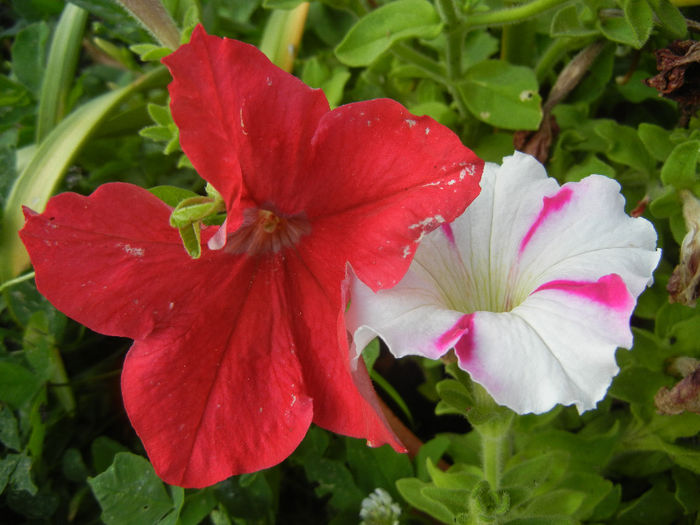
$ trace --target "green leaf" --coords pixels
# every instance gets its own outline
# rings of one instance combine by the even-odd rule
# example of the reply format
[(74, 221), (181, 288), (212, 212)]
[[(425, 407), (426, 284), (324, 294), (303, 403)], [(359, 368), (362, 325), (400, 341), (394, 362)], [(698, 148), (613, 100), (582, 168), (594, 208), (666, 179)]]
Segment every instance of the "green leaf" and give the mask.
[(690, 140), (677, 145), (668, 157), (661, 170), (661, 179), (664, 184), (671, 185), (678, 189), (690, 189), (698, 181), (697, 170), (698, 154), (700, 150), (700, 141), (696, 140)]
[(432, 4), (424, 0), (397, 0), (372, 11), (359, 20), (350, 30), (335, 50), (336, 55), (339, 60), (349, 66), (365, 66), (370, 64), (395, 43), (408, 38), (423, 38), (428, 39), (435, 38), (441, 31), (443, 25), (438, 14)]
[(263, 7), (267, 9), (281, 9), (285, 10), (294, 9), (299, 5), (305, 0), (263, 0)]
[(129, 450), (119, 443), (105, 436), (100, 436), (93, 441), (91, 447), (92, 467), (98, 473), (102, 473), (113, 463), (116, 455), (121, 452), (126, 452)]
[(613, 483), (598, 474), (591, 472), (574, 472), (566, 476), (566, 478), (557, 488), (574, 490), (583, 493), (585, 497), (575, 512), (575, 517), (580, 520), (585, 520), (591, 517), (599, 506), (608, 498), (610, 494), (615, 492)]
[(687, 33), (687, 26), (685, 18), (678, 8), (668, 0), (648, 0), (656, 15), (661, 26), (669, 32), (674, 38), (679, 39), (684, 37)]
[(159, 45), (147, 43), (142, 43), (140, 44), (134, 44), (128, 47), (132, 52), (139, 56), (140, 60), (147, 62), (150, 61), (159, 61), (173, 51), (167, 47)]
[(696, 474), (684, 469), (678, 468), (672, 470), (673, 479), (675, 484), (675, 498), (682, 506), (686, 514), (697, 513), (700, 509), (700, 498), (697, 497), (700, 492), (700, 480)]
[(660, 308), (657, 317), (655, 327), (655, 335), (660, 338), (666, 338), (671, 336), (673, 328), (676, 324), (687, 320), (692, 319), (696, 316), (696, 311), (678, 303), (667, 303)]
[(168, 106), (163, 106), (152, 103), (148, 103), (147, 106), (147, 110), (151, 118), (158, 124), (164, 126), (169, 125), (174, 123), (170, 110)]
[(218, 502), (212, 490), (208, 489), (204, 489), (196, 492), (186, 497), (180, 515), (181, 525), (197, 525), (203, 522), (206, 517), (216, 506)]
[(388, 446), (373, 448), (368, 447), (362, 440), (346, 439), (347, 461), (355, 481), (359, 488), (368, 493), (378, 487), (385, 488), (395, 499), (399, 496), (395, 487), (395, 481), (400, 478), (408, 477), (413, 475), (413, 468), (410, 460), (406, 454), (398, 454)]
[[(553, 37), (586, 37), (595, 35), (599, 32), (591, 25), (592, 19), (590, 11), (587, 6), (577, 5), (568, 5), (558, 10), (553, 17), (550, 26), (550, 35)], [(583, 15), (584, 10), (588, 16)]]
[(20, 455), (16, 454), (8, 454), (0, 460), (0, 494), (2, 494), (7, 486), (9, 482), (11, 476), (19, 460)]
[(671, 106), (673, 103), (666, 99), (659, 99), (659, 92), (653, 88), (646, 85), (643, 81), (651, 75), (645, 71), (637, 70), (632, 73), (625, 83), (621, 84), (615, 84), (618, 91), (629, 101), (636, 104), (640, 103), (646, 100), (660, 101)]
[(478, 468), (473, 466), (458, 464), (452, 467), (446, 472), (435, 466), (429, 458), (426, 463), (427, 470), (434, 485), (439, 488), (454, 489), (465, 490), (471, 492), (483, 478), (483, 472)]
[(39, 93), (45, 69), (46, 49), (50, 30), (46, 22), (40, 22), (28, 26), (18, 32), (12, 45), (12, 70), (16, 78), (35, 95)]
[(654, 14), (646, 0), (624, 0), (623, 5), (624, 17), (610, 16), (606, 16), (598, 21), (598, 27), (608, 39), (640, 49), (648, 39), (652, 31)]
[[(544, 493), (560, 480), (565, 473), (569, 460), (569, 454), (559, 451), (553, 451), (507, 466), (501, 481), (502, 487), (523, 488), (529, 493), (535, 495)], [(510, 461), (518, 461), (517, 456)]]
[(614, 380), (609, 392), (613, 397), (632, 403), (646, 404), (653, 403), (654, 396), (661, 387), (667, 385), (668, 379), (663, 373), (651, 371), (647, 368), (639, 366), (631, 366), (623, 369)]
[(16, 232), (25, 224), (21, 206), (25, 205), (37, 212), (41, 212), (70, 164), (89, 138), (114, 108), (134, 93), (166, 79), (167, 75), (165, 68), (158, 68), (120, 89), (97, 97), (74, 111), (57, 126), (35, 151), (27, 165), (15, 182), (6, 203), (2, 223), (0, 239), (0, 278), (5, 280), (16, 276), (29, 265), (29, 258)]
[(457, 516), (461, 514), (467, 514), (469, 511), (469, 501), (470, 491), (455, 489), (440, 488), (435, 486), (426, 486), (421, 491), (423, 495), (433, 501), (442, 504), (453, 516)]
[(655, 160), (664, 162), (674, 148), (674, 145), (670, 138), (670, 132), (667, 130), (657, 125), (645, 122), (639, 124), (638, 129), (638, 135), (647, 150)]
[(468, 411), (474, 407), (475, 402), (472, 395), (466, 387), (458, 381), (450, 379), (446, 379), (437, 383), (436, 388), (438, 394), (444, 403), (448, 405), (453, 413), (465, 415)]
[(557, 489), (541, 495), (531, 500), (524, 511), (522, 516), (531, 516), (535, 517), (542, 516), (573, 516), (581, 506), (586, 498), (586, 494), (580, 491), (568, 489)]
[(680, 517), (682, 512), (679, 504), (675, 502), (673, 494), (668, 491), (661, 483), (657, 483), (653, 487), (638, 498), (625, 504), (623, 508), (614, 519), (614, 523), (621, 525), (632, 525), (642, 523), (665, 524), (672, 524), (676, 518)]
[(43, 383), (41, 379), (24, 367), (14, 363), (8, 362), (0, 362), (0, 400), (7, 403), (16, 409), (22, 407), (28, 403), (37, 394)]
[[(18, 423), (11, 409), (6, 406), (0, 405), (0, 442), (7, 448), (19, 451), (21, 447), (21, 443), (19, 434)], [(2, 492), (1, 487), (0, 492)]]
[(415, 105), (408, 106), (409, 111), (416, 116), (420, 116), (427, 115), (444, 125), (449, 127), (457, 125), (458, 119), (457, 114), (447, 105), (441, 102), (435, 101), (431, 101)]
[(464, 102), (472, 113), (480, 120), (491, 125), (507, 129), (524, 130), (534, 130), (538, 128), (542, 117), (541, 103), (536, 76), (533, 70), (526, 67), (513, 65), (501, 60), (487, 60), (473, 66), (464, 74), (464, 81), (460, 83), (458, 89)]
[(414, 460), (417, 477), (423, 481), (427, 481), (431, 480), (427, 465), (428, 460), (432, 464), (437, 464), (440, 459), (448, 449), (450, 442), (448, 437), (439, 435), (434, 438), (424, 443), (420, 448)]
[(345, 465), (340, 461), (327, 458), (318, 458), (317, 460), (305, 463), (304, 468), (309, 480), (319, 484), (315, 491), (318, 497), (330, 495), (329, 504), (337, 510), (352, 509), (358, 508), (365, 494), (356, 485), (352, 475)]
[(78, 483), (84, 482), (88, 476), (88, 470), (78, 449), (74, 448), (70, 448), (65, 451), (62, 460), (62, 470), (65, 477), (69, 480)]
[(663, 188), (663, 191), (652, 200), (649, 206), (650, 211), (656, 218), (667, 218), (675, 214), (681, 214), (681, 202), (677, 191), (672, 187), (668, 186)]
[(102, 509), (101, 519), (108, 525), (140, 525), (146, 523), (156, 523), (174, 508), (173, 502), (166, 491), (162, 482), (156, 475), (150, 463), (145, 458), (126, 452), (116, 454), (113, 464), (103, 473), (87, 480)]
[(396, 483), (397, 488), (402, 497), (411, 505), (416, 508), (445, 523), (454, 523), (454, 516), (447, 506), (427, 495), (423, 491), (432, 486), (415, 478), (399, 479)]
[(655, 172), (655, 163), (646, 150), (639, 137), (636, 130), (628, 126), (618, 124), (617, 122), (610, 120), (600, 120), (595, 123), (594, 129), (596, 134), (600, 136), (605, 142), (607, 146), (607, 156), (612, 160), (634, 168), (646, 175)]
[(499, 48), (499, 40), (492, 35), (485, 29), (473, 30), (469, 32), (465, 38), (462, 53), (462, 70), (465, 71), (476, 64), (486, 60), (497, 52)]
[(592, 174), (604, 175), (613, 178), (615, 177), (616, 172), (613, 167), (599, 159), (597, 155), (593, 153), (589, 153), (581, 162), (572, 165), (565, 175), (566, 182), (573, 181), (571, 182), (578, 181)]
[(18, 491), (24, 491), (31, 495), (35, 495), (38, 490), (32, 479), (31, 473), (32, 465), (32, 461), (30, 457), (24, 454), (19, 454), (17, 462), (10, 478), (10, 483), (13, 488)]

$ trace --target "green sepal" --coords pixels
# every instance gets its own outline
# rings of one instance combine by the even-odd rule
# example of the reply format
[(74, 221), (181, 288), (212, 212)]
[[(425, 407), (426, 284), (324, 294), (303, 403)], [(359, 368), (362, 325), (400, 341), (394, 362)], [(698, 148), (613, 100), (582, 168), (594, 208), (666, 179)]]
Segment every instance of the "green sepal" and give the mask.
[(170, 225), (177, 228), (182, 228), (191, 223), (200, 221), (223, 210), (223, 202), (219, 200), (212, 200), (210, 197), (199, 196), (186, 199), (180, 202), (170, 216)]
[(510, 508), (510, 497), (507, 491), (493, 491), (487, 480), (481, 480), (472, 491), (469, 498), (469, 505), (471, 513), (477, 516), (480, 520), (491, 521), (497, 520), (499, 516), (506, 514)]
[(179, 203), (189, 198), (198, 197), (198, 194), (189, 190), (173, 186), (165, 185), (161, 185), (150, 188), (148, 191), (173, 208), (177, 207)]
[(192, 259), (198, 259), (201, 255), (201, 243), (200, 222), (193, 222), (195, 223), (190, 223), (182, 227), (178, 228), (179, 233), (185, 249)]

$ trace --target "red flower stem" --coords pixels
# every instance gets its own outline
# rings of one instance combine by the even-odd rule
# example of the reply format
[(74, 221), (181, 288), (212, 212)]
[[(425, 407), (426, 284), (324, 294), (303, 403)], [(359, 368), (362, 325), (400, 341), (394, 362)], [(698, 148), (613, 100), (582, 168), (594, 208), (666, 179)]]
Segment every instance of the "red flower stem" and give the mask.
[[(423, 444), (423, 442), (396, 416), (388, 405), (380, 398), (378, 399), (381, 409), (391, 428), (406, 448), (408, 452), (408, 456), (413, 460), (415, 458)], [(436, 465), (442, 470), (447, 470), (451, 465), (441, 458)]]

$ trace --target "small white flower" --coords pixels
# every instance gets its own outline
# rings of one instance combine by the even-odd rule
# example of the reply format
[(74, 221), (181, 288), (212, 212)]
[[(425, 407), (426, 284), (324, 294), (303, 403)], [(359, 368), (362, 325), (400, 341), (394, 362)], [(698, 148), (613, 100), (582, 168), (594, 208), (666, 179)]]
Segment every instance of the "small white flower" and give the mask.
[(533, 157), (518, 152), (504, 159), (503, 165), (487, 164), (482, 177), (482, 192), (460, 218), (426, 235), (406, 276), (394, 288), (374, 293), (357, 279), (352, 282), (352, 301), (346, 319), (358, 353), (375, 337), (380, 335), (395, 356), (420, 355), (436, 359), (454, 347), (459, 364), (500, 403), (520, 413), (543, 413), (557, 404), (576, 404), (580, 412), (592, 408), (603, 398), (616, 371), (615, 348), (633, 346), (629, 320), (637, 298), (648, 284), (660, 257), (653, 225), (644, 219), (626, 216), (618, 182), (596, 174), (561, 187)]
[(401, 513), (401, 509), (399, 505), (393, 501), (389, 493), (381, 488), (376, 488), (373, 493), (363, 499), (361, 504), (360, 517), (362, 520), (359, 525), (398, 525)]

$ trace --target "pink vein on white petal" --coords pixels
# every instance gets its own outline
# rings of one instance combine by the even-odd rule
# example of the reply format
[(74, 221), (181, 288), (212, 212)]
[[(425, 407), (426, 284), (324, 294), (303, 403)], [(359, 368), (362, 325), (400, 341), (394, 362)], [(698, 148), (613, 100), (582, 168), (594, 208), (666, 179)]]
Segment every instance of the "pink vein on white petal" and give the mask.
[(530, 240), (543, 223), (551, 217), (555, 213), (563, 209), (573, 196), (573, 190), (569, 187), (564, 186), (553, 196), (543, 198), (543, 206), (537, 218), (528, 231), (523, 239), (518, 252), (522, 254)]
[(545, 283), (536, 289), (534, 293), (546, 290), (557, 290), (584, 298), (618, 312), (629, 315), (634, 307), (634, 301), (621, 277), (616, 274), (611, 274), (602, 277), (595, 282), (566, 280), (556, 280)]
[(454, 248), (455, 245), (455, 240), (454, 233), (450, 224), (446, 223), (445, 223), (441, 225), (441, 227), (442, 231), (450, 243)]

